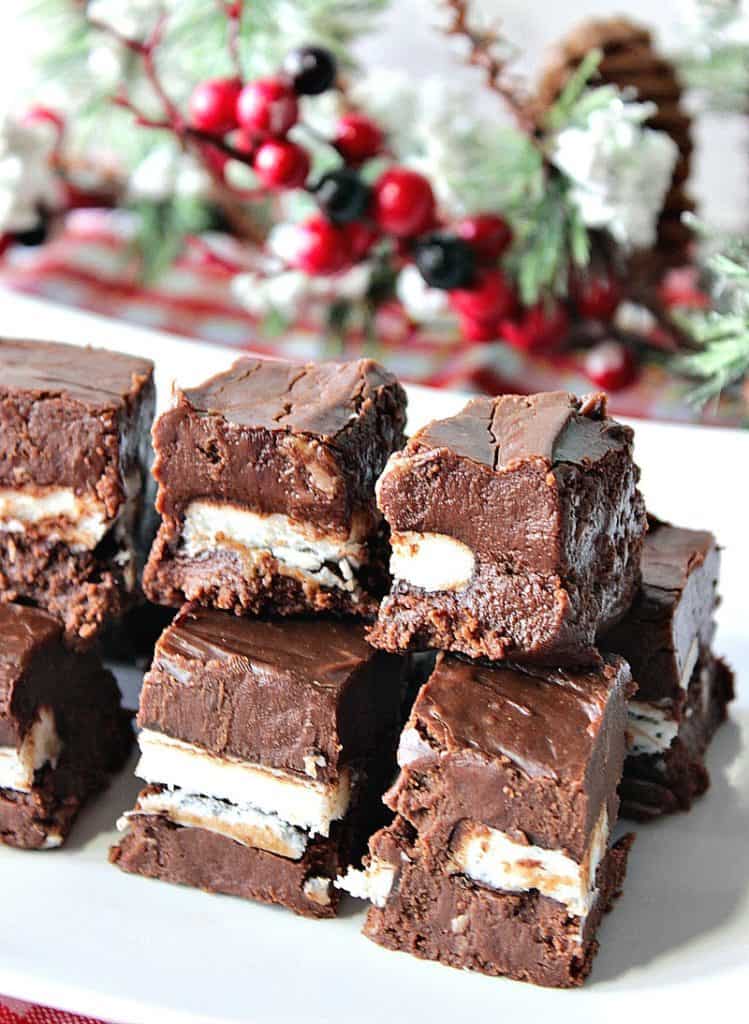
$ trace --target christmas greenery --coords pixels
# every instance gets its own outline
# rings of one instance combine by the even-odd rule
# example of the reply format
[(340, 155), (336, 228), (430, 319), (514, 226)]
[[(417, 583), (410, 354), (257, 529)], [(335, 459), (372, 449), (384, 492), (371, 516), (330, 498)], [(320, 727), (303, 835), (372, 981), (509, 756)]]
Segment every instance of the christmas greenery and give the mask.
[(705, 312), (684, 314), (679, 317), (679, 324), (694, 343), (696, 351), (675, 361), (675, 369), (701, 382), (691, 391), (690, 398), (695, 405), (701, 406), (749, 374), (749, 239), (728, 241), (706, 261), (715, 307)]

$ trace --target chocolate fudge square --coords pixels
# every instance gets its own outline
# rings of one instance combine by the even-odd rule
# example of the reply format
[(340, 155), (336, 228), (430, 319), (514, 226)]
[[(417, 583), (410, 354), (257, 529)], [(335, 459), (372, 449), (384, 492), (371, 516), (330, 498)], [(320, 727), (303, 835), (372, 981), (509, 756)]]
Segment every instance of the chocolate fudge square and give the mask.
[(302, 915), (334, 916), (338, 899), (332, 880), (363, 852), (368, 837), (383, 821), (382, 793), (393, 777), (405, 682), (404, 659), (372, 650), (364, 640), (364, 626), (353, 621), (287, 618), (277, 622), (241, 617), (196, 605), (185, 607), (159, 640), (152, 668), (145, 678), (139, 712), (141, 759), (135, 772), (149, 784), (121, 823), (124, 834), (111, 859), (126, 871), (286, 906)]
[(374, 496), (374, 484), (391, 452), (402, 445), (406, 398), (395, 378), (369, 359), (340, 364), (302, 365), (263, 359), (241, 359), (230, 369), (195, 388), (178, 392), (175, 406), (159, 418), (154, 428), (155, 476), (158, 483), (157, 508), (164, 519), (145, 571), (145, 589), (154, 602), (178, 606), (186, 599), (238, 613), (292, 614), (319, 611), (372, 615), (376, 607), (374, 596), (386, 586), (386, 543)]
[(603, 647), (628, 659), (638, 691), (629, 706), (628, 749), (622, 786), (623, 814), (643, 821), (675, 810), (686, 810), (710, 785), (703, 757), (716, 729), (726, 719), (727, 705), (733, 697), (733, 677), (730, 670), (712, 651), (718, 593), (720, 555), (714, 536), (708, 532), (675, 527), (651, 516), (642, 556), (642, 585), (626, 617), (600, 640)]
[(709, 789), (710, 777), (704, 760), (710, 743), (718, 728), (727, 719), (727, 707), (734, 697), (734, 675), (724, 661), (708, 650), (702, 653), (692, 675), (675, 729), (666, 712), (663, 719), (655, 719), (650, 711), (638, 712), (638, 700), (632, 700), (628, 733), (628, 749), (620, 790), (621, 816), (639, 821), (650, 821), (665, 814), (689, 810), (695, 800)]
[(369, 876), (375, 882), (374, 899), (365, 919), (363, 934), (385, 948), (455, 967), (554, 988), (569, 988), (581, 985), (589, 974), (599, 945), (596, 936), (600, 922), (622, 890), (632, 835), (625, 836), (610, 848), (596, 871), (596, 901), (583, 919), (571, 913), (564, 903), (533, 888), (526, 890), (497, 890), (456, 869), (449, 856), (435, 857), (425, 847), (413, 829), (401, 818), (374, 835), (370, 843)]
[(526, 396), (508, 395), (474, 399), (456, 416), (429, 424), (413, 436), (404, 451), (392, 456), (378, 484), (378, 503), (391, 529), (393, 585), (370, 635), (371, 643), (388, 650), (438, 648), (476, 657), (560, 665), (596, 662), (595, 636), (625, 613), (639, 584), (641, 547), (646, 525), (643, 501), (637, 489), (638, 471), (632, 460), (633, 431), (608, 418), (604, 395), (582, 399), (560, 392)]
[(64, 647), (61, 624), (46, 612), (25, 606), (0, 604), (0, 746), (0, 842), (25, 849), (46, 849), (61, 846), (84, 802), (106, 786), (112, 773), (121, 770), (133, 741), (130, 715), (120, 707), (120, 694), (114, 677), (104, 669), (95, 652), (75, 653)]
[(440, 654), (433, 674), (420, 692), (402, 734), (398, 755), (401, 773), (384, 800), (398, 816), (393, 827), (373, 840), (366, 870), (351, 870), (338, 885), (373, 902), (364, 933), (385, 945), (451, 964), (555, 986), (578, 985), (588, 973), (596, 947), (595, 930), (623, 878), (628, 841), (614, 850), (609, 843), (619, 804), (617, 795), (625, 749), (626, 704), (633, 688), (628, 666), (621, 658), (607, 658), (596, 671), (568, 671), (480, 665)]
[(80, 648), (90, 644), (108, 622), (132, 605), (138, 593), (138, 564), (149, 541), (146, 486), (149, 479), (151, 423), (155, 406), (152, 362), (105, 350), (33, 341), (0, 340), (0, 600), (34, 604), (51, 612), (63, 621), (67, 642)]

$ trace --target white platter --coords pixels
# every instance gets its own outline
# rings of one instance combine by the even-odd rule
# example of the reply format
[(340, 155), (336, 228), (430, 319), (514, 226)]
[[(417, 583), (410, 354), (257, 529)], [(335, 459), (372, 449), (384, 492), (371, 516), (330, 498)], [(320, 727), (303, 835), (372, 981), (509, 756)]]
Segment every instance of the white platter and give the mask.
[[(279, 910), (124, 875), (106, 863), (117, 815), (131, 806), (138, 784), (127, 772), (81, 818), (66, 849), (42, 854), (0, 849), (0, 993), (85, 1013), (119, 1024), (215, 1024), (231, 1022), (356, 1022), (553, 1021), (566, 1024), (677, 1020), (702, 1022), (721, 1006), (736, 1008), (738, 1020), (749, 995), (749, 619), (743, 576), (749, 569), (748, 518), (749, 433), (639, 422), (636, 452), (650, 509), (680, 524), (714, 529), (725, 549), (718, 645), (738, 671), (741, 688), (730, 723), (721, 730), (709, 754), (713, 788), (691, 813), (639, 829), (623, 896), (600, 930), (601, 950), (588, 983), (578, 992), (555, 992), (456, 971), (381, 950), (358, 934), (365, 909), (352, 901), (338, 921), (305, 921)], [(172, 377), (191, 384), (228, 364), (237, 352), (192, 343), (31, 300), (1, 295), (0, 334), (45, 337), (117, 348), (156, 359), (163, 399)], [(412, 426), (459, 408), (462, 396), (416, 388), (410, 390)], [(122, 678), (133, 696), (137, 678)]]

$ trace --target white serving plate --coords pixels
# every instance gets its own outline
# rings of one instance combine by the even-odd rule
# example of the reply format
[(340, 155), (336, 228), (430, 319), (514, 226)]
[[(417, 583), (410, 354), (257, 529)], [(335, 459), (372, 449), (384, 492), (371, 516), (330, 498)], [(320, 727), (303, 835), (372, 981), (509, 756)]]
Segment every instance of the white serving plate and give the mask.
[[(637, 456), (650, 509), (682, 525), (714, 529), (725, 549), (718, 647), (737, 668), (742, 688), (729, 724), (722, 729), (709, 752), (712, 788), (691, 813), (639, 828), (623, 896), (600, 930), (601, 950), (587, 985), (573, 992), (557, 992), (441, 967), (380, 949), (359, 935), (365, 906), (352, 900), (337, 921), (300, 920), (286, 911), (125, 875), (106, 863), (117, 816), (132, 805), (138, 784), (127, 771), (81, 817), (65, 850), (30, 854), (0, 847), (0, 993), (96, 1016), (118, 1024), (219, 1024), (274, 1021), (412, 1022), (505, 1021), (613, 1024), (620, 1021), (701, 1021), (720, 1006), (746, 1006), (749, 962), (749, 642), (743, 575), (749, 568), (746, 507), (749, 433), (637, 422)], [(110, 347), (155, 358), (163, 402), (172, 378), (191, 384), (229, 364), (237, 352), (193, 343), (17, 296), (1, 295), (0, 335), (44, 337)], [(460, 395), (410, 388), (411, 427), (460, 408)], [(133, 700), (139, 682), (132, 671), (120, 677)]]

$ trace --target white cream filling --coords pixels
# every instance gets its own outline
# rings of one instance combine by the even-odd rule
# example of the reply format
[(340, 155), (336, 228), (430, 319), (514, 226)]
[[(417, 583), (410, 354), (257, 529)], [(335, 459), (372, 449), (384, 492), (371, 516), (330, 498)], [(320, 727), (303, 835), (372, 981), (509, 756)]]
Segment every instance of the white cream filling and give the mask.
[(141, 754), (135, 774), (149, 783), (163, 785), (245, 806), (251, 806), (267, 814), (277, 815), (282, 821), (327, 837), (332, 822), (343, 818), (349, 806), (351, 786), (349, 774), (343, 771), (337, 784), (326, 784), (316, 780), (300, 778), (287, 773), (230, 757), (218, 757), (196, 746), (150, 730), (142, 730), (139, 735)]
[(0, 532), (23, 533), (32, 526), (40, 529), (49, 541), (62, 541), (74, 550), (91, 550), (96, 547), (116, 521), (126, 524), (129, 532), (137, 514), (137, 501), (141, 487), (140, 472), (137, 468), (128, 473), (124, 481), (125, 499), (115, 520), (108, 516), (103, 502), (89, 494), (77, 496), (72, 488), (30, 485), (18, 488), (0, 488)]
[(303, 891), (309, 900), (323, 906), (328, 906), (331, 902), (331, 879), (323, 876), (311, 876), (304, 882)]
[(50, 522), (50, 539), (59, 539), (73, 546), (84, 549), (93, 549), (104, 536), (110, 524), (103, 504), (90, 496), (79, 496), (70, 488), (47, 487), (31, 489), (21, 488), (16, 489), (6, 488), (0, 489), (0, 532), (22, 533), (30, 526), (43, 526)]
[(359, 899), (369, 900), (373, 905), (380, 908), (384, 907), (393, 887), (396, 873), (396, 869), (392, 864), (372, 856), (369, 864), (363, 869), (348, 868), (346, 874), (337, 878), (334, 883), (336, 887), (347, 892), (352, 896)]
[(391, 536), (392, 553), (390, 563), (390, 572), (393, 577), (428, 592), (443, 591), (458, 591), (464, 589), (473, 577), (475, 566), (475, 556), (471, 548), (456, 539), (444, 534), (407, 531), (395, 533)]
[(35, 773), (46, 765), (56, 766), (62, 747), (62, 743), (57, 733), (53, 711), (47, 707), (41, 707), (36, 720), (28, 731), (19, 747), (0, 747), (0, 787), (23, 792), (30, 792), (34, 782)]
[(404, 729), (401, 734), (397, 751), (397, 763), (400, 768), (405, 767), (414, 761), (432, 753), (432, 748), (422, 737), (418, 730), (412, 726)]
[[(358, 590), (354, 574), (366, 560), (366, 545), (356, 529), (346, 539), (330, 534), (318, 534), (311, 525), (301, 523), (279, 513), (264, 515), (224, 502), (192, 501), (186, 511), (182, 533), (183, 549), (189, 558), (202, 557), (224, 546), (240, 552), (251, 565), (267, 551), (280, 563), (281, 571), (296, 578), (306, 578), (328, 588), (337, 587), (352, 592)], [(330, 565), (336, 565), (336, 571), (331, 570)]]
[(699, 641), (699, 637), (694, 637), (683, 666), (680, 678), (680, 685), (683, 690), (687, 689), (699, 657), (700, 648)]
[(171, 822), (184, 827), (197, 827), (226, 837), (246, 846), (264, 850), (292, 860), (299, 860), (307, 848), (308, 836), (304, 831), (289, 824), (274, 814), (265, 813), (252, 806), (232, 804), (211, 797), (201, 796), (178, 789), (171, 789), (153, 793), (147, 793), (139, 797), (135, 809), (122, 816), (117, 823), (120, 831), (128, 829), (128, 819), (135, 815), (156, 815), (168, 818)]
[(604, 807), (592, 834), (589, 846), (583, 861), (579, 863), (560, 850), (544, 848), (519, 842), (503, 832), (478, 823), (468, 823), (458, 830), (457, 837), (451, 845), (451, 855), (457, 870), (477, 882), (497, 890), (513, 892), (536, 890), (542, 895), (564, 904), (572, 915), (585, 919), (594, 904), (597, 892), (595, 882), (597, 869), (607, 850), (609, 832), (606, 808)]
[(660, 754), (668, 749), (678, 734), (678, 722), (673, 715), (673, 708), (670, 701), (660, 706), (654, 703), (634, 700), (629, 702), (627, 728), (627, 753), (632, 756), (643, 754)]

